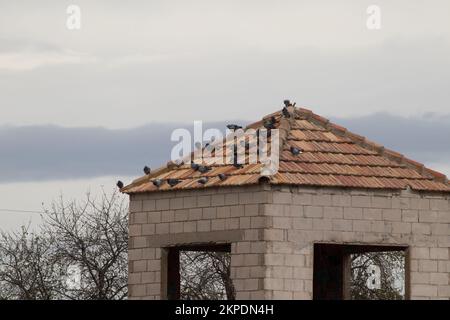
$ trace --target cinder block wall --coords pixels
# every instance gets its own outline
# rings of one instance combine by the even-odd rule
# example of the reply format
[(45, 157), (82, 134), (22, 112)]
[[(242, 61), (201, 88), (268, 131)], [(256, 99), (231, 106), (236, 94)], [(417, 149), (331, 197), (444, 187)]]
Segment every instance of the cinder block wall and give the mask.
[(231, 274), (238, 299), (264, 299), (264, 256), (267, 246), (263, 239), (267, 219), (272, 219), (263, 215), (263, 206), (271, 200), (270, 187), (257, 185), (243, 188), (212, 188), (189, 191), (174, 191), (131, 195), (130, 203), (129, 230), (129, 299), (166, 299), (166, 271), (165, 248), (178, 245), (209, 243), (231, 243), (232, 262)]
[(268, 243), (268, 251), (264, 258), (267, 268), (264, 283), (267, 298), (276, 299), (312, 299), (313, 261), (313, 242), (359, 244), (376, 244), (409, 245), (410, 299), (450, 299), (450, 285), (449, 281), (450, 269), (449, 249), (450, 245), (450, 220), (449, 197), (444, 195), (412, 193), (408, 191), (396, 192), (368, 191), (352, 191), (341, 189), (273, 187), (272, 203), (264, 205), (264, 215), (270, 218), (270, 228), (265, 232)]
[(415, 299), (450, 299), (449, 273), (450, 219), (449, 196), (434, 194), (419, 194), (406, 191), (399, 192), (365, 191), (338, 189), (287, 187), (260, 185), (243, 187), (200, 189), (189, 191), (162, 192), (132, 195), (130, 203), (129, 299), (165, 299), (166, 267), (164, 256), (165, 248), (178, 245), (206, 243), (231, 243), (232, 259), (231, 273), (238, 299), (312, 299), (313, 259), (313, 242), (357, 244), (391, 244), (409, 246), (410, 298)]

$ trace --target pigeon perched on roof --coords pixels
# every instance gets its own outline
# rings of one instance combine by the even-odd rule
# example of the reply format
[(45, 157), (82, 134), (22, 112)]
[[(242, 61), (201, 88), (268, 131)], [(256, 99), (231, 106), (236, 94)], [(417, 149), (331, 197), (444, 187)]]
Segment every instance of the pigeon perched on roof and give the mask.
[(226, 127), (231, 130), (235, 130), (242, 129), (242, 126), (241, 126), (234, 124), (228, 124)]
[(275, 126), (276, 120), (274, 116), (270, 117), (272, 118), (266, 119), (264, 120), (263, 125), (266, 129), (275, 129)]
[(303, 152), (302, 151), (302, 150), (293, 146), (292, 147), (291, 145), (290, 150), (293, 155), (298, 155)]
[(163, 181), (162, 179), (157, 179), (152, 182), (154, 186), (159, 187), (162, 185)]
[(199, 166), (198, 169), (199, 172), (204, 173), (205, 173), (211, 170), (211, 167), (205, 166)]
[(119, 189), (123, 188), (124, 184), (123, 182), (119, 180), (116, 185)]
[(282, 112), (283, 116), (286, 118), (290, 118), (290, 116), (291, 116), (289, 111), (288, 111), (287, 107), (283, 107)]
[(172, 187), (173, 187), (182, 181), (179, 179), (175, 179), (171, 178), (167, 180), (168, 184)]
[(202, 149), (202, 143), (198, 141), (196, 142), (195, 143), (195, 147), (198, 149)]
[(143, 169), (144, 173), (147, 175), (149, 175), (151, 173), (151, 169), (147, 166), (146, 165)]

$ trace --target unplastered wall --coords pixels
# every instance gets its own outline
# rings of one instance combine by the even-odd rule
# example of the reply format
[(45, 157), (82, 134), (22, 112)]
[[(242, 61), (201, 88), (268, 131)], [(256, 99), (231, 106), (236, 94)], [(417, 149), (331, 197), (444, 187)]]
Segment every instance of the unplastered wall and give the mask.
[(130, 205), (129, 298), (134, 299), (165, 299), (165, 272), (167, 268), (164, 248), (180, 245), (207, 243), (231, 243), (231, 273), (238, 299), (312, 299), (313, 253), (313, 243), (320, 242), (349, 244), (404, 245), (409, 246), (409, 293), (411, 298), (449, 299), (450, 295), (449, 277), (450, 269), (449, 255), (450, 237), (449, 229), (450, 215), (448, 196), (440, 194), (420, 194), (407, 191), (391, 192), (338, 189), (286, 187), (260, 185), (228, 188), (216, 188), (187, 191), (174, 191), (132, 195)]
[(130, 195), (129, 231), (129, 299), (166, 299), (166, 278), (167, 262), (165, 256), (165, 248), (173, 246), (212, 243), (231, 243), (231, 274), (238, 299), (264, 299), (264, 255), (267, 249), (267, 243), (264, 239), (267, 220), (272, 218), (263, 215), (264, 204), (271, 202), (271, 192), (268, 186), (258, 185), (253, 186), (222, 188), (208, 188), (189, 191), (172, 191)]
[(266, 274), (264, 280), (265, 297), (269, 299), (312, 299), (313, 263), (313, 246), (315, 242), (333, 243), (390, 245), (407, 245), (409, 248), (407, 285), (409, 297), (413, 299), (450, 299), (449, 275), (450, 271), (449, 249), (450, 245), (450, 221), (449, 196), (442, 194), (421, 194), (405, 190), (400, 192), (315, 188), (285, 187), (272, 187), (271, 203), (263, 205), (263, 214), (268, 217), (265, 238), (267, 242), (267, 251), (264, 257), (265, 270)]

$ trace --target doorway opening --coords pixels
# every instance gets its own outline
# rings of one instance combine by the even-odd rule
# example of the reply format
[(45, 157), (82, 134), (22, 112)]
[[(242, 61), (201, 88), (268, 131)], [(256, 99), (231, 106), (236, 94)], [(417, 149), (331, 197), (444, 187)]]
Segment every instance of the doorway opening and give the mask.
[(235, 291), (232, 283), (230, 273), (231, 253), (231, 246), (228, 244), (209, 245), (200, 245), (171, 247), (166, 249), (167, 257), (167, 298), (171, 300), (235, 300)]
[(406, 246), (348, 245), (316, 243), (314, 247), (313, 284), (313, 300), (341, 300), (345, 299), (352, 300), (399, 300), (406, 299), (409, 293), (407, 285), (408, 281), (408, 252)]

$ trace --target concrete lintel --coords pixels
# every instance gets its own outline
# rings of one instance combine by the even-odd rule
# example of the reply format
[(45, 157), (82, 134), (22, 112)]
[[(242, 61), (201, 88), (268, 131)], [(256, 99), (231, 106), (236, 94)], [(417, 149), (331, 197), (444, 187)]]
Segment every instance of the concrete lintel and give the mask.
[(187, 233), (167, 234), (147, 236), (148, 247), (158, 248), (175, 246), (188, 245), (202, 244), (211, 243), (227, 243), (236, 242), (242, 240), (244, 235), (244, 230), (227, 230), (225, 231), (203, 232), (191, 232)]

